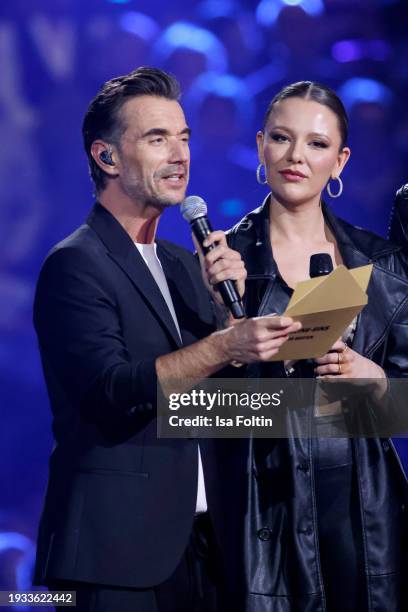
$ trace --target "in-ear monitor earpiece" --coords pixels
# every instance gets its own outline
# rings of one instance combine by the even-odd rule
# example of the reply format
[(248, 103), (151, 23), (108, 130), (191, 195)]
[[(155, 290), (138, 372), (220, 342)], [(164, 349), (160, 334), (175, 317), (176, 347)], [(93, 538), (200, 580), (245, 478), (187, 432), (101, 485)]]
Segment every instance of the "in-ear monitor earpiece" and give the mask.
[(106, 149), (102, 151), (99, 156), (100, 160), (106, 164), (112, 166), (114, 166), (114, 162), (112, 158), (112, 151)]

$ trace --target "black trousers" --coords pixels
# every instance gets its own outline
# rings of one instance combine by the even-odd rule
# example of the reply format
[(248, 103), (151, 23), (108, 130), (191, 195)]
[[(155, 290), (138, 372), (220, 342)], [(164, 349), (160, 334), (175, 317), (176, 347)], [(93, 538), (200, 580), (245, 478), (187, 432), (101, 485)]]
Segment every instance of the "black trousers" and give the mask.
[(144, 589), (125, 589), (118, 587), (61, 580), (50, 582), (48, 586), (50, 590), (69, 590), (76, 591), (76, 611), (81, 612), (221, 612), (221, 605), (219, 599), (221, 580), (215, 541), (208, 513), (195, 517), (193, 528), (187, 548), (179, 564), (169, 578), (164, 582), (152, 588)]
[(351, 440), (344, 438), (330, 438), (318, 437), (313, 440), (313, 451), (317, 505), (320, 558), (327, 604), (327, 612), (363, 612), (367, 609), (361, 522), (359, 501)]

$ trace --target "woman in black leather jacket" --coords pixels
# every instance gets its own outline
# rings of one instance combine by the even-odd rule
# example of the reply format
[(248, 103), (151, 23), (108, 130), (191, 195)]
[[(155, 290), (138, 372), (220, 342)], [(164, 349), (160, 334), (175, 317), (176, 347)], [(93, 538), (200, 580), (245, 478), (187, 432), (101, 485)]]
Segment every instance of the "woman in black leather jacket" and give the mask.
[[(254, 612), (402, 612), (408, 609), (405, 598), (408, 576), (405, 503), (407, 498), (407, 480), (391, 441), (378, 438), (327, 438), (318, 435), (313, 438), (254, 440), (250, 447), (250, 479), (246, 504), (245, 556), (246, 610)], [(257, 180), (269, 185), (271, 192), (260, 207), (249, 214), (229, 232), (229, 245), (241, 253), (247, 269), (246, 304), (248, 316), (284, 312), (296, 283), (309, 277), (309, 257), (315, 253), (329, 253), (335, 266), (344, 263), (349, 269), (373, 262), (374, 266), (368, 289), (368, 303), (349, 332), (348, 339), (336, 341), (329, 353), (316, 361), (304, 360), (288, 364), (277, 362), (247, 366), (246, 375), (254, 378), (290, 376), (304, 378), (322, 376), (351, 379), (364, 378), (373, 381), (366, 394), (381, 404), (389, 378), (408, 376), (408, 284), (406, 260), (398, 247), (371, 233), (354, 227), (334, 216), (322, 200), (322, 192), (327, 184), (331, 197), (337, 197), (342, 192), (341, 173), (351, 153), (347, 146), (347, 116), (341, 101), (331, 89), (311, 82), (301, 82), (286, 87), (272, 100), (267, 111), (263, 130), (257, 133), (259, 161)], [(312, 417), (317, 434), (324, 431), (328, 416), (320, 416), (314, 407)], [(335, 411), (328, 420), (344, 420), (344, 414)], [(337, 181), (337, 194), (330, 185), (330, 180)]]

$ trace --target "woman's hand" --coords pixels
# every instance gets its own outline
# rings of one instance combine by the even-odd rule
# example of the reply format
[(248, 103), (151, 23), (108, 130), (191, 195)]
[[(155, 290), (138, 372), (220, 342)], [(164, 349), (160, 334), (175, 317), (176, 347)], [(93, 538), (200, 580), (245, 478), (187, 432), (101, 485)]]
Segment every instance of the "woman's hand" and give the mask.
[(358, 378), (362, 379), (375, 378), (386, 378), (384, 370), (371, 360), (366, 358), (347, 346), (342, 340), (337, 340), (328, 353), (322, 357), (315, 360), (317, 365), (315, 372), (317, 376), (333, 376), (345, 378)]
[(380, 400), (384, 395), (387, 390), (388, 386), (386, 374), (382, 368), (371, 360), (361, 355), (349, 347), (340, 339), (338, 339), (327, 354), (315, 360), (316, 365), (315, 372), (317, 377), (339, 379), (337, 378), (350, 379), (361, 379), (362, 384), (367, 385), (367, 379), (371, 379), (373, 383), (373, 391), (376, 399)]

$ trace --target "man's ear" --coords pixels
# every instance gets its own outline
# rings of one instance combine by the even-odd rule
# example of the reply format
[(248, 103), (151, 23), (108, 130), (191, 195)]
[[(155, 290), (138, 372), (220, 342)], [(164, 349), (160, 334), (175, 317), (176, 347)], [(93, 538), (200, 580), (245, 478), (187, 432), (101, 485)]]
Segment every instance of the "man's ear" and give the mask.
[(107, 174), (111, 176), (117, 176), (118, 174), (116, 166), (116, 155), (113, 147), (109, 144), (101, 140), (97, 140), (92, 143), (91, 148), (91, 154), (96, 164)]

